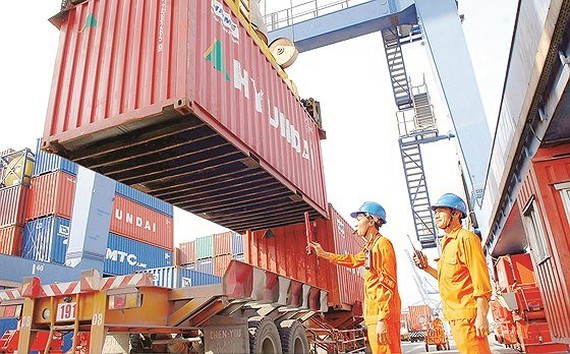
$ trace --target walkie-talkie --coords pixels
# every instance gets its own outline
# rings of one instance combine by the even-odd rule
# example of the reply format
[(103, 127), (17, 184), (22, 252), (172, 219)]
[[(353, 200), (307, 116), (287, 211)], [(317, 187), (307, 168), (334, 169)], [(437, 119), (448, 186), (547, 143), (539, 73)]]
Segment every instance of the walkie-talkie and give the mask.
[(425, 268), (422, 262), (423, 260), (423, 253), (419, 250), (416, 249), (409, 235), (410, 234), (407, 234), (408, 240), (409, 240), (413, 250), (414, 254), (420, 261), (419, 265), (417, 266), (421, 269), (423, 269)]

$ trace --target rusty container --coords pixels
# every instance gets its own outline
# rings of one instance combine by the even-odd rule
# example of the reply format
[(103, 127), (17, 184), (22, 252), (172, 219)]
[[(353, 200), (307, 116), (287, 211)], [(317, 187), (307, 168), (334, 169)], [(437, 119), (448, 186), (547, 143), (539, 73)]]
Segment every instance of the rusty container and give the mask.
[(89, 0), (73, 6), (50, 19), (61, 31), (41, 149), (54, 152), (75, 162), (237, 232), (299, 223), (303, 221), (303, 212), (308, 211), (312, 217), (328, 216), (319, 133), (316, 123), (290, 89), (276, 64), (268, 59), (250, 34), (250, 26), (238, 17), (224, 1), (165, 0), (142, 2), (137, 1)]

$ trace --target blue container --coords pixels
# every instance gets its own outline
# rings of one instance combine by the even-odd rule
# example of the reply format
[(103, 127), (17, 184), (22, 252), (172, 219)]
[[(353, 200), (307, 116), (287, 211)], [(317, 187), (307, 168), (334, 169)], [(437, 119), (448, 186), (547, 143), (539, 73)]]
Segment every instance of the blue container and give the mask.
[(117, 181), (115, 193), (129, 199), (137, 203), (164, 214), (170, 217), (173, 217), (173, 208), (172, 204), (170, 204), (151, 196), (131, 187)]
[(0, 318), (0, 337), (8, 330), (13, 330), (17, 329), (18, 323), (18, 319), (16, 318)]
[(68, 244), (70, 225), (70, 220), (64, 218), (52, 216), (49, 216), (30, 221), (24, 225), (24, 233), (21, 257), (32, 260), (61, 264), (65, 264), (66, 253)]
[(232, 254), (234, 255), (243, 254), (244, 250), (243, 235), (237, 233), (233, 233), (232, 236)]
[(37, 176), (47, 173), (55, 171), (62, 170), (74, 176), (77, 175), (78, 165), (72, 162), (57, 155), (46, 152), (40, 149), (41, 139), (38, 139), (34, 167), (32, 175)]
[(124, 237), (111, 233), (108, 235), (107, 249), (103, 271), (108, 274), (113, 275), (123, 275), (133, 273), (137, 271), (149, 268), (165, 267), (173, 264), (172, 252), (161, 248)]
[(195, 264), (196, 264), (195, 269), (196, 271), (205, 273), (210, 274), (214, 274), (213, 259), (211, 258), (205, 258), (207, 259), (203, 259), (197, 260)]
[(153, 274), (153, 284), (156, 286), (171, 288), (219, 284), (223, 281), (221, 277), (192, 270), (174, 266), (172, 267), (167, 267), (143, 270), (142, 272)]

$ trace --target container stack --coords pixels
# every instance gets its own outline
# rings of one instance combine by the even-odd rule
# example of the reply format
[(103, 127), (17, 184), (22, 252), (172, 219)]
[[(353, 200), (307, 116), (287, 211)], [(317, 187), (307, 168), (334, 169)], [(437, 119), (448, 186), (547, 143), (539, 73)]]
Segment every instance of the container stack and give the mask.
[[(173, 265), (173, 206), (168, 204), (121, 183), (117, 183), (107, 243), (107, 250), (103, 270), (106, 275), (121, 275), (131, 273), (137, 270)], [(31, 179), (30, 196), (26, 212), (22, 250), (22, 257), (39, 261), (64, 264), (65, 260), (73, 217), (72, 213), (75, 196), (78, 166), (74, 163), (55, 155), (44, 152), (38, 149), (35, 168)]]
[(221, 283), (222, 279), (221, 277), (177, 266), (173, 266), (169, 267), (164, 267), (144, 270), (140, 272), (149, 273), (153, 275), (153, 284), (156, 286), (171, 288), (175, 288), (208, 285), (217, 284)]
[(9, 149), (2, 152), (0, 156), (0, 164), (1, 168), (0, 179), (0, 253), (5, 254), (19, 256), (22, 242), (23, 227), (25, 222), (25, 217), (28, 200), (30, 180), (32, 173), (34, 162), (34, 154), (28, 149), (17, 151)]
[(181, 266), (187, 269), (195, 270), (209, 274), (213, 274), (217, 276), (223, 276), (232, 259), (244, 260), (243, 252), (244, 254), (243, 235), (229, 231), (221, 233), (199, 237), (194, 240), (180, 244), (181, 260)]

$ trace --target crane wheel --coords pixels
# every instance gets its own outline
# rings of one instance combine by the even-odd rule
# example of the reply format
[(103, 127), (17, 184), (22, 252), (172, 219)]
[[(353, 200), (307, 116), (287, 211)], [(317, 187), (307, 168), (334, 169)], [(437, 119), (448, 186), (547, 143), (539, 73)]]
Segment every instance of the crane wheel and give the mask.
[(305, 328), (299, 321), (295, 320), (285, 320), (280, 323), (279, 333), (280, 335), (283, 353), (298, 354), (309, 353), (310, 349), (306, 334)]
[(249, 319), (248, 322), (250, 342), (250, 353), (257, 354), (282, 353), (281, 339), (277, 327), (272, 319), (268, 317), (263, 317), (257, 316)]

